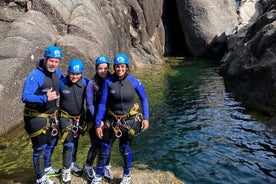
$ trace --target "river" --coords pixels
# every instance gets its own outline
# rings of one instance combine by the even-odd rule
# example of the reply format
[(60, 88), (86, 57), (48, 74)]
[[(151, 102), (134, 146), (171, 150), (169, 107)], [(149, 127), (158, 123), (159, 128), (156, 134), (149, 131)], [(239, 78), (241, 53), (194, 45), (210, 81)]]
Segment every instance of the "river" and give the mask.
[[(145, 87), (150, 103), (150, 129), (136, 136), (133, 142), (133, 166), (137, 168), (145, 168), (171, 172), (187, 184), (219, 184), (276, 183), (276, 135), (266, 123), (266, 118), (260, 114), (248, 110), (229, 93), (225, 91), (223, 79), (218, 73), (218, 66), (213, 62), (198, 60), (179, 59), (167, 59), (165, 65), (139, 69), (131, 72), (141, 80)], [(0, 183), (11, 181), (19, 177), (28, 180), (33, 173), (31, 156), (32, 152), (30, 140), (20, 125), (18, 129), (4, 137), (0, 138)], [(84, 163), (89, 145), (89, 140), (87, 134), (80, 138), (78, 160), (79, 166)], [(119, 166), (121, 162), (116, 142), (113, 148), (111, 162), (112, 166)], [(61, 166), (61, 144), (58, 144), (53, 156), (54, 166)], [(28, 178), (25, 173), (30, 173)]]

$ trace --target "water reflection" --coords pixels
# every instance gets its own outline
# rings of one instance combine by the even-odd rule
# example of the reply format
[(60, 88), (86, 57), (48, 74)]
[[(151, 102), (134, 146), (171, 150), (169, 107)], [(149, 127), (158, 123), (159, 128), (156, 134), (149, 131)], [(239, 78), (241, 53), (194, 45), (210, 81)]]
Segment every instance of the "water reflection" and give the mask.
[[(259, 121), (252, 113), (247, 111), (240, 103), (236, 101), (230, 93), (225, 92), (223, 80), (218, 74), (216, 65), (202, 61), (168, 61), (168, 65), (140, 69), (132, 72), (143, 82), (150, 100), (151, 118), (151, 124), (149, 130), (137, 136), (133, 143), (134, 167), (149, 168), (172, 172), (179, 178), (187, 183), (218, 184), (224, 183), (231, 184), (236, 183), (240, 184), (255, 183), (276, 183), (276, 136), (264, 123)], [(33, 173), (31, 158), (31, 145), (26, 134), (20, 131), (5, 140), (1, 139), (0, 170), (0, 178), (7, 178), (14, 181), (15, 176), (22, 175), (27, 172)], [(84, 162), (89, 145), (89, 137), (85, 136), (80, 138), (80, 149), (78, 157), (80, 163)], [(120, 165), (121, 161), (116, 144), (112, 153), (112, 166)], [(61, 165), (61, 147), (57, 147), (54, 154), (54, 160), (57, 165)]]
[[(276, 161), (275, 156), (275, 135), (268, 130), (264, 123), (254, 120), (253, 118), (240, 103), (235, 100), (230, 93), (225, 92), (223, 80), (218, 74), (217, 67), (211, 63), (206, 64), (198, 61), (192, 64), (185, 64), (185, 62), (175, 64), (171, 64), (171, 69), (170, 73), (166, 78), (168, 87), (164, 93), (164, 97), (158, 106), (153, 106), (153, 111), (160, 112), (151, 116), (151, 128), (144, 137), (139, 137), (135, 145), (135, 160), (140, 160), (136, 163), (142, 162), (152, 168), (168, 171), (172, 171), (180, 178), (187, 183), (247, 183), (251, 182), (258, 183), (276, 183), (275, 176)], [(143, 146), (140, 142), (147, 142), (147, 147)], [(156, 91), (160, 91), (157, 86)]]

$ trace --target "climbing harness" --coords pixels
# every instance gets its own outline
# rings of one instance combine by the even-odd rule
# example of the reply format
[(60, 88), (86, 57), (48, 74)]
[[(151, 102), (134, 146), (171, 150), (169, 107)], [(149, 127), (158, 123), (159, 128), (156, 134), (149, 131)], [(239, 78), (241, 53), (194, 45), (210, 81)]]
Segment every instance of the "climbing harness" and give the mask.
[[(132, 135), (136, 135), (140, 132), (141, 128), (141, 123), (143, 119), (143, 118), (142, 114), (137, 111), (135, 107), (133, 107), (128, 114), (121, 115), (117, 115), (114, 113), (109, 109), (108, 110), (108, 114), (115, 118), (115, 122), (112, 122), (111, 124), (117, 138), (118, 138), (122, 136), (122, 132), (127, 132), (131, 134)], [(135, 116), (133, 124), (131, 126), (128, 122), (129, 118)]]
[(59, 113), (60, 117), (68, 119), (70, 119), (70, 123), (67, 127), (62, 130), (61, 131), (62, 136), (60, 140), (62, 142), (64, 142), (70, 131), (72, 131), (74, 139), (75, 138), (77, 137), (79, 133), (83, 134), (86, 130), (86, 123), (83, 123), (84, 126), (80, 126), (79, 122), (80, 122), (81, 117), (83, 114), (83, 113), (77, 116), (73, 116), (68, 113), (65, 111), (61, 109), (59, 109)]
[(45, 126), (41, 129), (32, 133), (29, 134), (30, 137), (35, 137), (41, 134), (46, 134), (47, 130), (51, 127), (51, 134), (52, 136), (56, 136), (58, 133), (58, 124), (57, 111), (53, 112), (55, 113), (50, 114), (38, 112), (37, 110), (31, 109), (24, 107), (24, 112), (23, 110), (24, 116), (35, 117), (47, 118), (47, 122)]

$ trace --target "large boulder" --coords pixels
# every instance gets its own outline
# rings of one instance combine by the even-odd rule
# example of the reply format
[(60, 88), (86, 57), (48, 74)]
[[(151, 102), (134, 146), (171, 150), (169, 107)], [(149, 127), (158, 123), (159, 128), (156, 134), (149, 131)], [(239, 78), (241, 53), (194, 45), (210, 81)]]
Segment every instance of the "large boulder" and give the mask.
[(198, 0), (176, 0), (180, 22), (182, 28), (182, 32), (185, 38), (186, 46), (190, 52), (193, 56), (202, 57), (222, 57), (227, 49), (226, 44), (227, 36), (231, 35), (234, 31), (238, 23), (237, 18), (235, 0), (227, 0), (223, 1), (219, 0), (206, 1)]
[(239, 16), (239, 21), (238, 30), (239, 30), (250, 27), (263, 12), (263, 4), (267, 1), (265, 0), (261, 0), (263, 1), (257, 0), (248, 0), (246, 1), (242, 1), (237, 11)]
[(236, 45), (232, 45), (231, 51), (225, 55), (221, 62), (220, 71), (221, 74), (225, 79), (226, 88), (232, 92), (249, 107), (262, 111), (266, 113), (273, 114), (276, 112), (276, 97), (275, 93), (276, 89), (276, 19), (276, 2), (273, 0), (268, 0), (264, 5), (264, 13), (259, 16), (254, 24), (251, 25), (245, 35)]
[(20, 16), (11, 23), (8, 30), (5, 34), (5, 38), (0, 41), (0, 61), (4, 69), (1, 73), (0, 84), (0, 99), (1, 103), (0, 110), (0, 114), (2, 118), (2, 122), (0, 124), (0, 132), (7, 130), (21, 121), (23, 117), (22, 113), (23, 107), (21, 100), (21, 94), (24, 80), (27, 74), (35, 65), (35, 61), (31, 60), (31, 55), (35, 55), (37, 59), (41, 54), (46, 46), (52, 44), (56, 40), (58, 35), (51, 23), (41, 12), (34, 11), (30, 11)]

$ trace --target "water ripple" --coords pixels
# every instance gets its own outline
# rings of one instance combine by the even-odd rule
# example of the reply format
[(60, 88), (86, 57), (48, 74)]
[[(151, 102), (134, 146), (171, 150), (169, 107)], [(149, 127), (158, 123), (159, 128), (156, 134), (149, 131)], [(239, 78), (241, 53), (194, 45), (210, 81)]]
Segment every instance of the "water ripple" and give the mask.
[[(142, 158), (141, 162), (148, 163), (149, 167), (172, 171), (180, 178), (187, 183), (219, 184), (224, 183), (275, 183), (275, 170), (276, 166), (275, 149), (275, 135), (268, 132), (265, 124), (261, 122), (254, 120), (251, 115), (246, 113), (246, 109), (238, 102), (234, 98), (230, 93), (225, 92), (223, 79), (217, 75), (217, 70), (213, 68), (197, 68), (201, 74), (197, 76), (193, 73), (186, 73), (190, 68), (181, 67), (174, 68), (181, 77), (168, 79), (169, 90), (161, 107), (154, 107), (157, 112), (160, 112), (159, 116), (153, 116), (151, 121), (155, 122), (146, 136), (138, 138), (134, 145), (136, 152), (134, 154), (138, 161)], [(148, 142), (146, 146), (142, 146), (138, 142), (144, 142)], [(144, 157), (141, 155), (150, 155), (150, 157)]]

